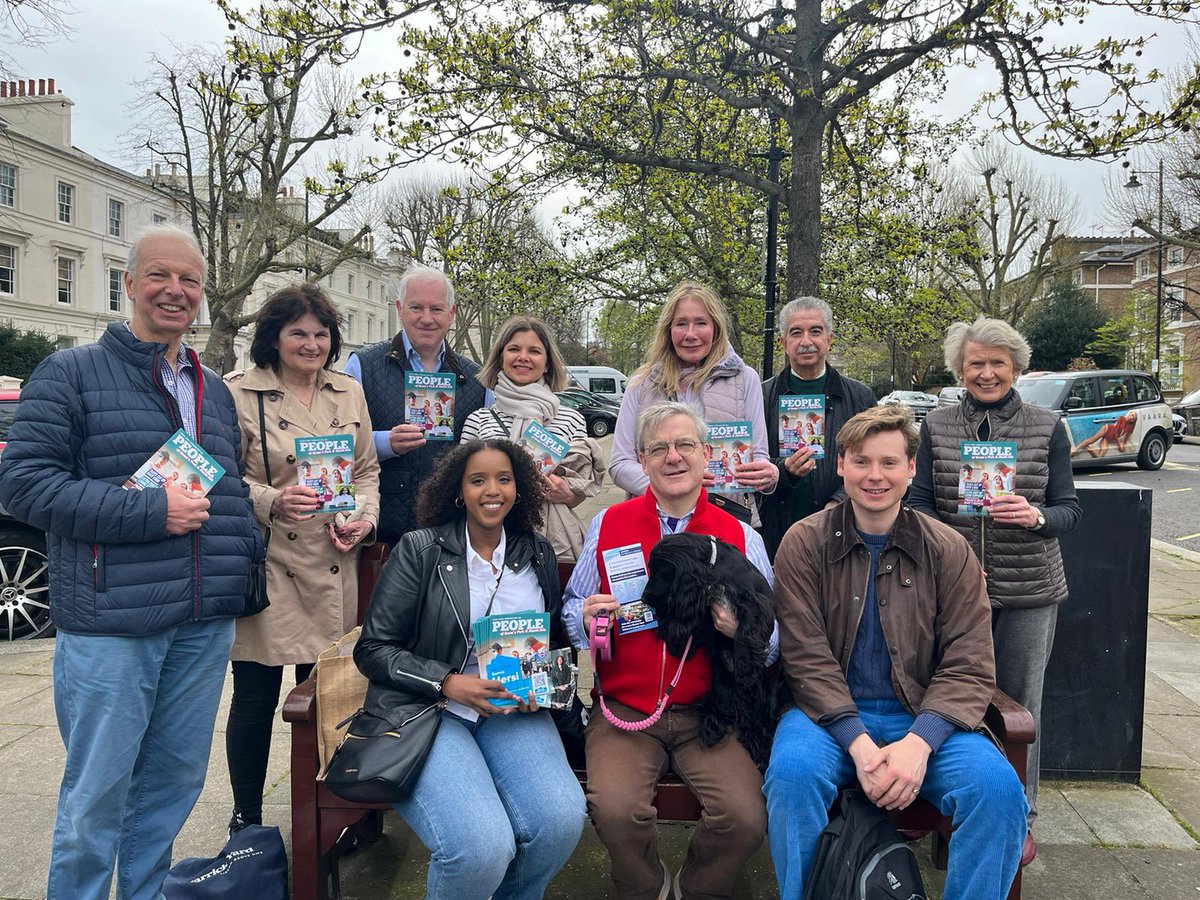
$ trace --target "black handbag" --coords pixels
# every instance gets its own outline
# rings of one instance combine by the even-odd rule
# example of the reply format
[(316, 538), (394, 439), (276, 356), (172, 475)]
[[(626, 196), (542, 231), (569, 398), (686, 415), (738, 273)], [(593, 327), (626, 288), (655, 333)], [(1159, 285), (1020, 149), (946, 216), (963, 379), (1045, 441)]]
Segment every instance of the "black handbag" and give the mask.
[[(249, 617), (259, 614), (270, 605), (267, 589), (266, 559), (270, 536), (270, 529), (268, 528), (265, 535), (263, 555), (260, 559), (252, 562), (250, 568), (246, 585), (243, 610), (239, 617)], [(262, 449), (265, 476), (268, 486), (272, 486), (268, 454), (266, 444), (264, 403), (262, 393), (258, 391), (259, 423), (260, 427), (259, 438)]]
[(397, 723), (360, 709), (351, 717), (349, 729), (331, 758), (324, 780), (328, 789), (338, 797), (352, 802), (374, 804), (382, 803), (393, 804), (408, 798), (424, 765), (440, 727), (445, 701), (439, 701)]
[(747, 525), (752, 525), (752, 513), (750, 508), (741, 504), (737, 500), (710, 492), (706, 495), (709, 503), (737, 518), (741, 522)]

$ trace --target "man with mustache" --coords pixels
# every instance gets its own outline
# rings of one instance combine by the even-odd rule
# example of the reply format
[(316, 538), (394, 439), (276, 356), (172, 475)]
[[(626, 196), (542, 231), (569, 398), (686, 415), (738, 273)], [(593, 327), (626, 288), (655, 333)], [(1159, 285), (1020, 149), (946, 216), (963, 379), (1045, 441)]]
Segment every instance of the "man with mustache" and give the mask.
[(817, 297), (802, 296), (787, 303), (780, 312), (780, 342), (788, 361), (788, 369), (763, 383), (769, 453), (781, 472), (775, 493), (758, 495), (764, 542), (772, 558), (789, 527), (795, 522), (845, 499), (842, 478), (837, 474), (836, 455), (830, 451), (817, 460), (813, 446), (781, 458), (779, 443), (779, 396), (784, 395), (824, 395), (825, 421), (820, 433), (827, 436), (823, 446), (833, 449), (840, 426), (857, 413), (875, 405), (874, 393), (864, 384), (841, 374), (825, 361), (832, 343), (832, 312), (827, 303)]

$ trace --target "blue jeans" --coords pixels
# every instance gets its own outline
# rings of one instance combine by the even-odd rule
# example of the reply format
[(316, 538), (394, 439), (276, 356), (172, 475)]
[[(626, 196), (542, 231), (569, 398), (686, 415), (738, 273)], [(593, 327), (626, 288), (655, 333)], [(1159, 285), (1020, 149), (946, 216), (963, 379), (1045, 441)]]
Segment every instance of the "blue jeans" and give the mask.
[(431, 852), (426, 894), (430, 900), (541, 899), (551, 879), (571, 855), (579, 839), (586, 816), (583, 793), (568, 764), (559, 736), (548, 711), (489, 716), (474, 723), (444, 712), (441, 727), (411, 796), (394, 807)]
[[(954, 829), (944, 893), (945, 900), (1003, 900), (1016, 873), (1026, 830), (1026, 804), (1023, 789), (1015, 771), (993, 743), (979, 733), (957, 731), (930, 757), (920, 795), (952, 819)], [(783, 715), (776, 733), (764, 785), (767, 802), (770, 849), (782, 897), (800, 897), (813, 860), (820, 832), (828, 822), (828, 812), (839, 788), (856, 780), (855, 763), (828, 732), (795, 707)], [(914, 720), (898, 701), (859, 701), (860, 717), (874, 741), (881, 744), (902, 739)]]
[(114, 637), (58, 633), (53, 664), (56, 718), (67, 753), (53, 836), (47, 891), (48, 900), (108, 900), (116, 858), (119, 900), (158, 900), (171, 861), (172, 844), (195, 804), (205, 781), (215, 719), (234, 632), (232, 618), (177, 626), (157, 634), (138, 637)]

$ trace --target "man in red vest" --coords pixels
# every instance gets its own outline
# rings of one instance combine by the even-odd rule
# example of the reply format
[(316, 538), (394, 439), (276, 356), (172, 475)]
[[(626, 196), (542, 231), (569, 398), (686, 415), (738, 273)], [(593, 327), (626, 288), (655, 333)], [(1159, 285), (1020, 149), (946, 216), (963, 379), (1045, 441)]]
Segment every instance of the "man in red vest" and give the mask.
[[(608, 709), (619, 718), (632, 723), (652, 715), (677, 669), (680, 675), (662, 718), (645, 730), (628, 731), (617, 728), (595, 706), (586, 733), (588, 812), (610, 856), (618, 897), (666, 900), (673, 885), (667, 865), (658, 857), (654, 792), (659, 776), (669, 768), (690, 783), (705, 809), (684, 863), (673, 883), (676, 898), (730, 897), (739, 868), (762, 843), (766, 822), (761, 775), (734, 734), (709, 748), (700, 744), (697, 705), (711, 686), (711, 664), (702, 650), (681, 666), (643, 616), (621, 618), (638, 624), (615, 635), (612, 661), (599, 661), (598, 674)], [(709, 503), (703, 487), (705, 424), (689, 405), (664, 402), (646, 409), (639, 418), (639, 460), (651, 484), (645, 494), (608, 508), (594, 518), (564, 596), (563, 619), (575, 647), (588, 648), (588, 629), (594, 615), (605, 611), (615, 623), (624, 600), (627, 614), (642, 590), (639, 581), (652, 548), (663, 536), (684, 531), (715, 536), (737, 547), (771, 581), (773, 576), (762, 539), (747, 525)], [(738, 624), (732, 614), (713, 606), (714, 626), (733, 637)], [(768, 659), (774, 659), (776, 639), (773, 635)]]

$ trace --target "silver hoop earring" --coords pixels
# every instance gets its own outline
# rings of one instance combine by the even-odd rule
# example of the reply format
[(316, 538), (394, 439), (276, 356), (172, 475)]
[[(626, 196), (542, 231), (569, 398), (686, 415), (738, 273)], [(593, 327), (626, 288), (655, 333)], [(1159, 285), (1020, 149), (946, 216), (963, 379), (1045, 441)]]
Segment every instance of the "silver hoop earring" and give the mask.
[(516, 494), (516, 500), (515, 498), (514, 505), (518, 505), (521, 501), (521, 497), (519, 493)]
[(462, 496), (457, 496), (454, 501), (456, 507), (460, 508), (464, 508), (464, 502)]

